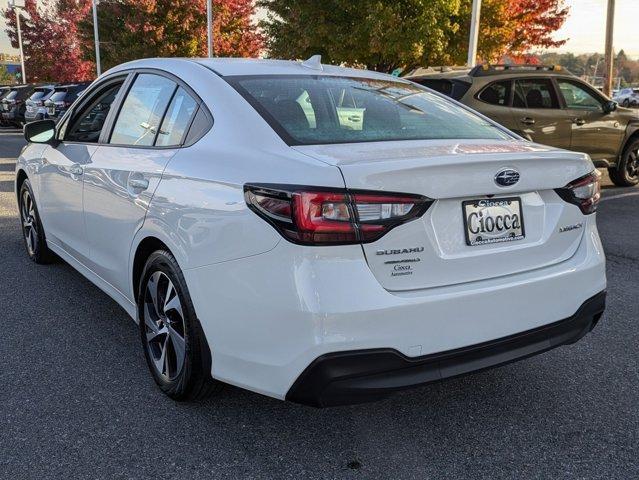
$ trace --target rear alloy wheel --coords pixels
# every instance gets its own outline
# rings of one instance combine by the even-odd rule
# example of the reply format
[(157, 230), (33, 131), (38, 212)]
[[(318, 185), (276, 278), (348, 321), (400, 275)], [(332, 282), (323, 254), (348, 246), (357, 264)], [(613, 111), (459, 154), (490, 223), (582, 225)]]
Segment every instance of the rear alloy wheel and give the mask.
[(618, 165), (614, 168), (609, 169), (610, 178), (616, 186), (633, 186), (639, 184), (639, 139), (635, 139), (626, 146)]
[(146, 262), (139, 291), (138, 304), (140, 319), (140, 333), (148, 366), (157, 384), (167, 395), (176, 400), (189, 400), (202, 399), (221, 389), (221, 384), (211, 378), (211, 358), (209, 348), (200, 324), (196, 316), (183, 275), (171, 253), (162, 249), (153, 253)]
[(51, 262), (54, 257), (53, 253), (48, 248), (37, 208), (29, 180), (25, 180), (20, 189), (18, 205), (19, 207), (21, 224), (25, 245), (29, 258), (36, 263), (41, 264), (46, 264)]

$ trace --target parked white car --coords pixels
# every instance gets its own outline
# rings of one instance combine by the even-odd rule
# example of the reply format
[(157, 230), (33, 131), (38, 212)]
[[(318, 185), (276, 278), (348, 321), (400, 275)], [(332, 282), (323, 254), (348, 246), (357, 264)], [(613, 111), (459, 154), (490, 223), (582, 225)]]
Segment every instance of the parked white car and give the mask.
[(614, 96), (613, 100), (620, 104), (624, 107), (634, 107), (639, 106), (639, 88), (623, 88)]
[(229, 383), (274, 397), (320, 407), (377, 399), (394, 391), (513, 361), (578, 340), (595, 326), (605, 308), (605, 258), (596, 227), (595, 212), (599, 198), (599, 176), (587, 155), (529, 143), (457, 102), (407, 81), (374, 72), (321, 65), (317, 59), (306, 62), (233, 59), (148, 59), (121, 65), (104, 74), (75, 102), (57, 126), (50, 120), (34, 122), (24, 129), (30, 143), (17, 160), (16, 189), (28, 256), (44, 264), (56, 253), (113, 298), (139, 323), (142, 344), (153, 377), (163, 391), (175, 399), (199, 398)]

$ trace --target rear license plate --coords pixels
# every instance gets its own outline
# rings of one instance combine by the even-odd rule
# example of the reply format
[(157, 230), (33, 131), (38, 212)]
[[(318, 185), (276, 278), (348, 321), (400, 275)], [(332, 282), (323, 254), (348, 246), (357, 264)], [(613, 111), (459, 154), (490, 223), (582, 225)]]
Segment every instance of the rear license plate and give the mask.
[(466, 243), (470, 246), (515, 241), (525, 238), (524, 224), (520, 197), (511, 197), (509, 198), (495, 198), (464, 201), (462, 204)]
[(55, 114), (55, 107), (48, 107), (47, 110), (48, 115), (50, 115), (54, 116)]
[(29, 106), (26, 108), (27, 112), (32, 113), (34, 110), (34, 108), (30, 106)]

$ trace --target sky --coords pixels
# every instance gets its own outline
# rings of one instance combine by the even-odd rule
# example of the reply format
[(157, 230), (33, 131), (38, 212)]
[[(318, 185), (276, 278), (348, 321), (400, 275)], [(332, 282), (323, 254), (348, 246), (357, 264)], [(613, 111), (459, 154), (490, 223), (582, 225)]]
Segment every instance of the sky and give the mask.
[[(568, 39), (567, 43), (558, 50), (579, 53), (603, 52), (604, 47), (606, 12), (607, 0), (563, 0), (570, 8), (570, 15), (563, 27), (555, 35), (556, 39)], [(616, 0), (616, 7), (614, 44), (615, 50), (624, 49), (629, 56), (639, 59), (639, 0)], [(0, 18), (0, 53), (16, 53), (11, 47), (4, 31), (5, 26), (3, 20)], [(0, 0), (0, 8), (6, 8), (8, 0)]]

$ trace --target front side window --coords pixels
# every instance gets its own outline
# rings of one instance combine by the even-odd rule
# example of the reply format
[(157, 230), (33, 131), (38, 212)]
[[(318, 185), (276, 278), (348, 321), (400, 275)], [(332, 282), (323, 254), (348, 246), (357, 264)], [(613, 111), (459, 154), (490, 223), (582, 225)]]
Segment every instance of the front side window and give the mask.
[(493, 105), (508, 106), (510, 101), (511, 81), (499, 81), (501, 82), (496, 82), (489, 85), (482, 90), (478, 98), (482, 101)]
[(324, 76), (253, 76), (229, 78), (229, 83), (240, 92), (285, 141), (291, 145), (300, 145), (402, 140), (443, 139), (506, 139), (510, 137), (494, 125), (475, 114), (439, 96), (410, 83), (396, 81)]
[(80, 112), (80, 115), (74, 122), (64, 137), (65, 140), (87, 143), (97, 143), (112, 105), (122, 85), (122, 82), (109, 86), (99, 92), (89, 104), (87, 108)]
[(176, 88), (176, 83), (162, 76), (151, 74), (140, 74), (136, 78), (123, 103), (111, 135), (110, 143), (118, 145), (152, 146), (159, 129), (164, 114)]
[(559, 106), (551, 80), (547, 79), (523, 79), (521, 80), (515, 80), (515, 89), (513, 102), (513, 106), (518, 108), (541, 109), (557, 109)]
[(564, 80), (558, 80), (558, 84), (567, 108), (572, 109), (599, 110), (601, 107), (601, 101), (585, 89), (578, 85), (572, 82)]
[(181, 143), (186, 131), (197, 108), (197, 102), (180, 86), (175, 94), (167, 111), (157, 136), (156, 146), (179, 146)]

